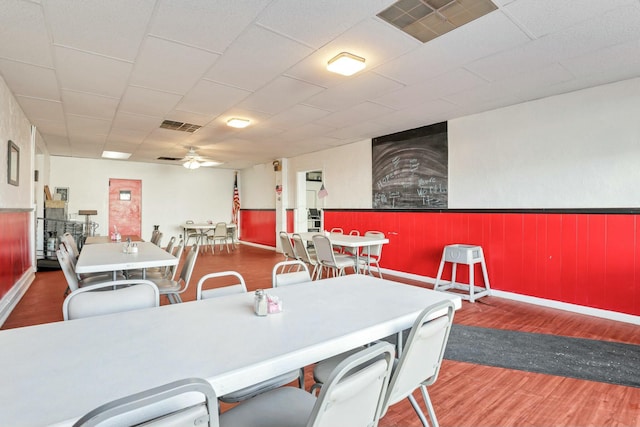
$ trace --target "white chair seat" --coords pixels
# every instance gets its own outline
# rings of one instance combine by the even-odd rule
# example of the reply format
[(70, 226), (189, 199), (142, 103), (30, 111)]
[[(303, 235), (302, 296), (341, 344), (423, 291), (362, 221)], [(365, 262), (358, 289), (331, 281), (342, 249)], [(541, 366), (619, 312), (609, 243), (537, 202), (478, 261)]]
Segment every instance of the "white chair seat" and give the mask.
[(244, 401), (257, 396), (268, 391), (280, 388), (290, 388), (282, 386), (299, 380), (300, 371), (296, 370), (286, 373), (250, 386), (244, 388), (233, 393), (229, 393), (219, 397), (221, 400), (227, 403), (234, 403)]
[(225, 412), (220, 417), (220, 427), (305, 427), (316, 401), (315, 397), (311, 394), (294, 387), (283, 387), (253, 398), (250, 402), (236, 406), (232, 412)]

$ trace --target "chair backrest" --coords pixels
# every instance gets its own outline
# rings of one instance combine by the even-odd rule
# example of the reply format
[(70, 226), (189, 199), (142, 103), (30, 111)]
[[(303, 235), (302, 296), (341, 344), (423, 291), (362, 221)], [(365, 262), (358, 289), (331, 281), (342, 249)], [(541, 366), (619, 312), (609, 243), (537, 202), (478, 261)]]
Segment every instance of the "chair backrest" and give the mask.
[(62, 245), (56, 252), (57, 258), (66, 280), (69, 288), (72, 292), (79, 289), (79, 284), (77, 275), (76, 275), (74, 267), (70, 258), (70, 255)]
[(207, 381), (196, 378), (188, 378), (157, 387), (121, 398), (107, 403), (89, 412), (78, 420), (72, 427), (91, 427), (103, 424), (112, 426), (116, 425), (127, 426), (140, 425), (157, 427), (200, 426), (219, 427), (217, 404), (217, 397), (212, 387)]
[[(224, 271), (222, 272), (210, 273), (202, 277), (197, 284), (196, 296), (196, 300), (200, 300), (218, 297), (240, 293), (246, 293), (247, 291), (246, 285), (243, 276), (234, 271)], [(221, 287), (207, 289), (203, 289), (205, 282), (217, 279), (219, 278), (232, 278), (234, 279), (232, 284), (226, 284)]]
[(381, 342), (369, 347), (345, 359), (335, 368), (327, 382), (322, 387), (313, 409), (307, 426), (318, 427), (352, 426), (357, 427), (376, 426), (382, 411), (382, 406), (393, 364), (394, 350), (392, 344)]
[(357, 230), (351, 230), (349, 233), (349, 235), (356, 236), (360, 236), (360, 232)]
[(316, 255), (318, 262), (322, 265), (335, 265), (335, 258), (333, 249), (332, 244), (328, 236), (319, 234), (312, 236), (312, 240), (316, 251)]
[[(283, 261), (278, 263), (273, 267), (272, 274), (272, 287), (277, 287), (286, 286), (295, 284), (311, 282), (312, 280), (307, 266), (302, 260), (294, 260), (292, 261)], [(295, 267), (294, 271), (291, 270)]]
[(300, 260), (308, 264), (313, 265), (317, 263), (315, 259), (309, 253), (305, 242), (299, 234), (295, 233), (292, 236), (293, 244), (293, 248), (295, 256)]
[(158, 246), (160, 246), (163, 235), (163, 233), (158, 230), (154, 230), (152, 233), (152, 236), (150, 242)]
[(279, 231), (279, 236), (282, 248), (283, 254), (287, 259), (297, 259), (296, 255), (295, 255), (291, 241), (287, 232), (283, 231)]
[(169, 241), (165, 249), (167, 253), (172, 253), (172, 251), (176, 241), (176, 237), (174, 236), (172, 236)]
[(388, 407), (408, 397), (411, 393), (422, 385), (430, 385), (435, 382), (440, 368), (453, 319), (455, 309), (453, 303), (448, 299), (425, 308), (414, 322), (404, 346), (402, 353), (396, 366), (385, 398), (384, 414)]
[(63, 303), (63, 320), (69, 320), (134, 310), (159, 306), (159, 289), (152, 281), (131, 279), (133, 280), (120, 280), (82, 287), (71, 292), (65, 299)]
[(68, 251), (70, 251), (76, 259), (79, 255), (79, 251), (76, 240), (75, 239), (71, 233), (67, 232), (65, 232), (61, 238), (62, 242), (67, 246)]
[(185, 258), (185, 261), (180, 273), (179, 279), (183, 284), (180, 293), (184, 292), (187, 288), (189, 284), (193, 271), (199, 251), (198, 249), (198, 245), (194, 244), (191, 247)]
[(227, 224), (224, 222), (218, 222), (215, 227), (214, 232), (214, 237), (227, 237)]
[[(383, 246), (382, 244), (377, 245), (367, 246), (363, 248), (362, 254), (377, 258), (378, 262), (380, 260)], [(379, 231), (365, 231), (365, 237), (379, 237), (384, 238), (385, 234)]]
[(344, 230), (342, 228), (338, 227), (334, 227), (329, 231), (332, 233), (344, 234)]
[[(172, 265), (165, 268), (164, 274), (164, 278), (171, 279), (169, 280), (174, 280), (177, 272), (178, 265)], [(184, 242), (181, 238), (177, 245), (173, 247), (172, 255), (180, 260), (184, 249)]]

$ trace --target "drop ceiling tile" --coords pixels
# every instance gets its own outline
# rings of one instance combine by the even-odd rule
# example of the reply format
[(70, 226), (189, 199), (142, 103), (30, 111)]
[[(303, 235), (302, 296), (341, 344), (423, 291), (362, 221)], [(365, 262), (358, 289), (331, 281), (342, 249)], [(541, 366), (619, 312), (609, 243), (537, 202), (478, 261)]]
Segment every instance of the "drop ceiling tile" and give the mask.
[(583, 55), (620, 43), (626, 43), (640, 38), (640, 28), (637, 24), (640, 19), (640, 3), (636, 6), (623, 7), (607, 13), (603, 16), (589, 21), (585, 21), (564, 30), (533, 41), (529, 44), (512, 49), (493, 56), (483, 58), (465, 66), (469, 70), (491, 81), (503, 79), (521, 73), (529, 72), (536, 69), (545, 67), (560, 60)]
[(112, 123), (112, 129), (133, 130), (149, 133), (160, 126), (162, 119), (158, 117), (147, 116), (136, 114), (130, 114), (119, 110), (116, 114)]
[(2, 34), (0, 38), (0, 57), (12, 59), (23, 62), (46, 67), (53, 67), (53, 60), (50, 49), (50, 42), (41, 5), (21, 0), (3, 0), (0, 16), (0, 26)]
[[(114, 97), (121, 97), (127, 86), (133, 67), (132, 63), (63, 47), (55, 47), (55, 53), (57, 66), (56, 70), (62, 88)], [(100, 76), (100, 82), (96, 85), (96, 76)]]
[(150, 28), (150, 34), (214, 52), (223, 53), (228, 47), (260, 13), (271, 0), (216, 1), (206, 0), (161, 0), (159, 4), (153, 21)]
[(616, 45), (583, 55), (567, 59), (561, 60), (562, 66), (569, 70), (576, 76), (585, 76), (602, 73), (615, 69), (624, 68), (630, 68), (635, 69), (638, 75), (640, 75), (640, 41), (635, 40), (628, 43)]
[(556, 85), (557, 84), (569, 81), (574, 79), (574, 75), (558, 64), (553, 64), (549, 66), (533, 72), (519, 75), (501, 82), (500, 85), (520, 100), (525, 101), (542, 97), (547, 96), (544, 92), (544, 88)]
[(89, 144), (82, 142), (75, 142), (72, 140), (70, 144), (71, 148), (72, 157), (93, 158), (100, 158), (103, 150), (103, 144), (99, 143), (95, 144)]
[(326, 116), (315, 121), (315, 123), (336, 128), (340, 128), (352, 125), (356, 123), (367, 121), (390, 113), (394, 111), (394, 109), (385, 106), (370, 102), (364, 102), (354, 106)]
[[(134, 130), (118, 128), (111, 128), (106, 140), (110, 144), (138, 144), (142, 142), (150, 133), (138, 130)], [(120, 151), (122, 150), (110, 150), (113, 151)], [(105, 149), (109, 150), (111, 149), (106, 148)]]
[(62, 90), (62, 97), (65, 107), (65, 114), (71, 114), (92, 117), (104, 120), (112, 120), (114, 116), (119, 103), (119, 99), (100, 96), (86, 93), (67, 90)]
[(222, 113), (236, 104), (251, 94), (249, 91), (225, 85), (207, 80), (200, 80), (183, 98), (176, 108), (179, 110), (192, 112), (207, 116), (214, 117)]
[(5, 82), (12, 88), (12, 93), (16, 96), (24, 96), (51, 100), (60, 101), (60, 94), (58, 87), (55, 71), (50, 68), (46, 68), (8, 60), (0, 59), (0, 73), (4, 78)]
[(62, 120), (35, 119), (30, 121), (37, 129), (39, 133), (43, 134), (54, 135), (66, 138), (67, 134), (66, 123)]
[(213, 64), (220, 55), (153, 37), (147, 37), (144, 42), (138, 59), (134, 67), (130, 82), (135, 85), (163, 91), (181, 94), (187, 93)]
[(592, 19), (598, 19), (607, 11), (627, 5), (638, 5), (636, 0), (583, 1), (577, 0), (559, 1), (555, 0), (518, 0), (504, 7), (504, 11), (521, 25), (531, 34), (538, 38), (548, 34), (560, 31), (584, 21)]
[(325, 88), (288, 77), (278, 77), (265, 86), (255, 92), (238, 104), (238, 107), (270, 114), (276, 114), (324, 90)]
[(129, 86), (123, 96), (119, 110), (125, 112), (149, 116), (153, 116), (164, 117), (170, 111), (174, 109), (176, 105), (180, 100), (182, 96), (135, 86)]
[(314, 107), (331, 111), (337, 111), (360, 103), (369, 100), (378, 98), (389, 92), (402, 88), (403, 85), (373, 72), (366, 72), (359, 75), (353, 76), (343, 84), (329, 88), (310, 98), (304, 103)]
[(403, 109), (424, 103), (427, 100), (433, 100), (444, 96), (461, 92), (483, 85), (486, 81), (463, 69), (458, 69), (423, 81), (386, 94), (374, 100), (376, 102), (394, 109)]
[(125, 0), (85, 0), (81, 1), (71, 0), (42, 0), (45, 7), (45, 14), (50, 24), (54, 44), (71, 47), (85, 51), (130, 61), (135, 59), (143, 39), (155, 5), (155, 0), (139, 0), (135, 1)]
[(327, 136), (343, 140), (348, 140), (353, 141), (373, 138), (391, 133), (388, 128), (388, 125), (380, 123), (376, 121), (365, 121), (363, 122), (357, 122), (350, 126), (344, 127), (328, 133)]
[(305, 105), (299, 104), (273, 116), (266, 121), (264, 124), (278, 128), (285, 127), (296, 127), (301, 125), (318, 119), (329, 114), (329, 111), (320, 109)]
[(223, 84), (252, 91), (256, 90), (311, 53), (311, 49), (299, 43), (259, 27), (253, 26), (234, 41), (225, 53), (206, 74), (206, 78)]
[(71, 152), (69, 140), (66, 136), (62, 136), (55, 134), (42, 133), (42, 138), (46, 141), (47, 149), (50, 155), (63, 156), (70, 156)]
[(61, 102), (50, 100), (25, 97), (21, 96), (16, 96), (16, 99), (25, 113), (29, 118), (32, 121), (39, 119), (52, 120), (64, 122), (64, 114)]
[(109, 131), (111, 124), (111, 120), (103, 120), (95, 118), (69, 114), (67, 114), (67, 126), (69, 137), (72, 141), (77, 138), (86, 138), (95, 136), (99, 136), (104, 140)]
[(272, 30), (317, 49), (362, 20), (372, 17), (393, 3), (393, 0), (335, 0), (313, 1), (275, 0), (260, 16), (257, 22), (261, 25)]

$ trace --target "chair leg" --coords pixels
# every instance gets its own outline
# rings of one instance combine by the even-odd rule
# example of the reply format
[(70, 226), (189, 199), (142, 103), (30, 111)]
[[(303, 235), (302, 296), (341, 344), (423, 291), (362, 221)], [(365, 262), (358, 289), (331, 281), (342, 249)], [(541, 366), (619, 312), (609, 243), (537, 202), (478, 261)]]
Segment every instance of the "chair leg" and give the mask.
[[(421, 409), (412, 394), (409, 394), (408, 398), (414, 410), (418, 416), (423, 426), (424, 427), (429, 427), (429, 424), (426, 419)], [(437, 427), (437, 425), (435, 426), (431, 426), (433, 427)]]
[(439, 427), (439, 425), (435, 412), (426, 387), (425, 385), (422, 385), (421, 388), (422, 395), (424, 400), (431, 423), (432, 427)]

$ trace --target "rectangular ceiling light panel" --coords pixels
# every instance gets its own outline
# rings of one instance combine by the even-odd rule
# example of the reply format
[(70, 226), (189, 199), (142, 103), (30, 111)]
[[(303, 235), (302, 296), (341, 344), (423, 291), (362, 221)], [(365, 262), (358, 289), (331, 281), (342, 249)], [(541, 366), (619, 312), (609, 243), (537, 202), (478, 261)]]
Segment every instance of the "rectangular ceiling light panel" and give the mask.
[(380, 18), (424, 43), (485, 15), (497, 9), (496, 5), (490, 0), (399, 0), (377, 15)]

